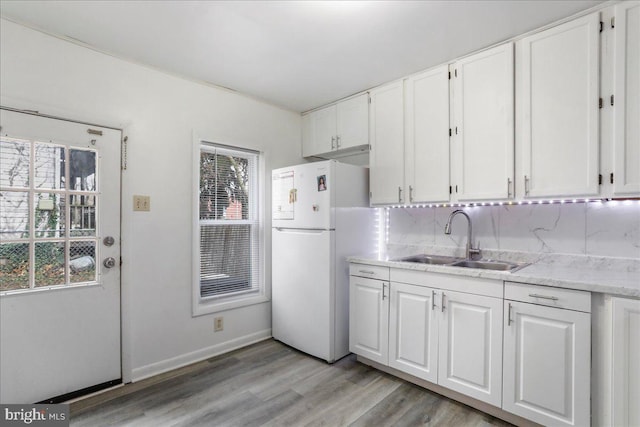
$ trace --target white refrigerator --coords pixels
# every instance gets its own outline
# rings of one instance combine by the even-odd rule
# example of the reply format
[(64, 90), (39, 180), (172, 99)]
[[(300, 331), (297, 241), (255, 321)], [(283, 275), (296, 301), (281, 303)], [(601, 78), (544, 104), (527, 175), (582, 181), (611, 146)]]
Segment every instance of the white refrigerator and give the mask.
[(376, 231), (374, 227), (375, 211), (369, 208), (368, 189), (368, 172), (366, 168), (340, 163), (334, 160), (328, 160), (272, 170), (272, 334), (275, 339), (302, 351), (331, 363), (349, 354), (349, 321), (348, 317), (349, 279), (346, 257), (373, 251), (376, 239)]

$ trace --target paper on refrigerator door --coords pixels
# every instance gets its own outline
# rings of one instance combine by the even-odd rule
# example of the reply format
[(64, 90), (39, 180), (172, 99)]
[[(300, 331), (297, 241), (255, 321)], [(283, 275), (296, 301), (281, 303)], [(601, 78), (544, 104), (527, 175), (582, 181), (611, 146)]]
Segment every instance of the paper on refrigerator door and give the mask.
[(284, 172), (274, 173), (272, 176), (272, 219), (281, 220), (294, 220), (294, 208), (296, 199), (295, 195), (296, 191), (294, 187), (294, 171), (286, 171)]

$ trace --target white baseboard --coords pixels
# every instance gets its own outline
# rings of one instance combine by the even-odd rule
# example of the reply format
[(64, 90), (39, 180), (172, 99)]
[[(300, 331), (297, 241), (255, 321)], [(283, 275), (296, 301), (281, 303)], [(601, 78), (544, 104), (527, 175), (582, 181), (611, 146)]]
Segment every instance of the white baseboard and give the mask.
[(250, 345), (263, 340), (271, 338), (271, 329), (266, 329), (261, 331), (218, 344), (188, 353), (140, 367), (132, 369), (132, 382), (136, 382), (153, 376), (194, 363)]

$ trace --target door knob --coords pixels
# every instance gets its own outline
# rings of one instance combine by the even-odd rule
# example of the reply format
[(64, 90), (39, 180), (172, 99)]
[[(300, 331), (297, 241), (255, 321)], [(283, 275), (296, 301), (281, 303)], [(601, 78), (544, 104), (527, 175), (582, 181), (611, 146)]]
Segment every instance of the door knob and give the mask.
[(108, 236), (103, 239), (103, 244), (106, 246), (111, 246), (115, 243), (115, 239), (111, 236)]
[(115, 258), (111, 257), (107, 257), (109, 258), (104, 259), (103, 263), (104, 267), (108, 268), (112, 268), (116, 265), (116, 261)]

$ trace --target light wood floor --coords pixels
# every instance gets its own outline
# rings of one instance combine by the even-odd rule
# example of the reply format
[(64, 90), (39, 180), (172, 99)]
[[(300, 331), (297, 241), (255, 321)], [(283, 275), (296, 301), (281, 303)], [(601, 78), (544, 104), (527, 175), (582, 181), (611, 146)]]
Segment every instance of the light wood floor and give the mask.
[(359, 363), (352, 354), (331, 365), (302, 353), (273, 340), (267, 340), (245, 348), (142, 381), (105, 392), (71, 404), (71, 426), (293, 426), (509, 426), (505, 422)]

